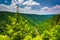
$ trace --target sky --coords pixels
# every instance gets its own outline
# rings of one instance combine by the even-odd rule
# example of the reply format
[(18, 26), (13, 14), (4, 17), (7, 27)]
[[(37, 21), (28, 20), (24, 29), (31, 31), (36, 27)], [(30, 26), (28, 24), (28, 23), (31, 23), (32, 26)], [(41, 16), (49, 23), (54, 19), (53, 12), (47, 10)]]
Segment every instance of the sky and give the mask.
[(18, 11), (19, 9), (20, 14), (21, 13), (34, 14), (44, 15), (47, 14), (60, 14), (60, 0), (0, 0), (0, 11), (4, 11), (15, 12), (17, 11), (17, 6), (19, 6)]

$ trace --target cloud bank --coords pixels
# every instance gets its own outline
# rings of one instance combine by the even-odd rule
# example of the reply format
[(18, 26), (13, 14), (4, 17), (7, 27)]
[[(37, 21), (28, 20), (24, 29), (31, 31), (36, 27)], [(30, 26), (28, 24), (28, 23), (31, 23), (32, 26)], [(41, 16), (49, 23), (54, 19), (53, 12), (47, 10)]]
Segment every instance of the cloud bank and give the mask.
[(12, 0), (11, 4), (9, 5), (0, 4), (0, 11), (5, 11), (16, 12), (17, 3), (18, 4), (20, 5), (18, 6), (24, 5), (26, 7), (23, 8), (19, 7), (19, 12), (21, 13), (34, 14), (42, 15), (49, 14), (60, 14), (60, 5), (58, 5), (51, 7), (46, 7), (48, 6), (40, 8), (39, 9), (41, 10), (32, 10), (32, 6), (37, 6), (37, 7), (41, 4), (32, 0), (26, 0), (28, 1), (20, 0)]

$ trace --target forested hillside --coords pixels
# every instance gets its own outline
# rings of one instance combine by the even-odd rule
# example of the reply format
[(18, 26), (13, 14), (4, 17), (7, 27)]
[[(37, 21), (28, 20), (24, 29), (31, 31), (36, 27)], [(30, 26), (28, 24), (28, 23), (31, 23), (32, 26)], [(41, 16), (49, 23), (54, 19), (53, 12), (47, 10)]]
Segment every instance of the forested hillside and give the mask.
[(16, 13), (8, 12), (4, 12), (0, 11), (0, 40), (59, 40), (60, 38), (60, 15), (40, 15), (28, 14)]

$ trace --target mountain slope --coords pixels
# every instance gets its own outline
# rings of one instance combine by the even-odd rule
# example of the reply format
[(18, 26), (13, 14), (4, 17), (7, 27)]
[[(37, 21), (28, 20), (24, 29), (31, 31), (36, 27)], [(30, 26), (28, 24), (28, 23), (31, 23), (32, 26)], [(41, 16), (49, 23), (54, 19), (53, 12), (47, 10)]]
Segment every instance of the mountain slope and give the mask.
[[(26, 36), (29, 36), (26, 38), (31, 37), (31, 38), (35, 38), (35, 37), (40, 35), (41, 36), (41, 34), (43, 34), (45, 30), (47, 30), (50, 31), (51, 29), (54, 28), (57, 24), (59, 24), (60, 15), (33, 15), (34, 14), (12, 13), (12, 12), (2, 12), (2, 11), (0, 11), (0, 35), (4, 36), (4, 35), (7, 35), (11, 40), (23, 40)], [(32, 36), (32, 37), (31, 36)], [(28, 40), (28, 39), (27, 40)]]
[[(53, 16), (53, 15), (33, 15), (33, 14), (31, 15), (31, 14), (22, 14), (22, 13), (11, 13), (11, 12), (2, 12), (0, 11), (0, 15), (2, 15), (0, 16), (2, 18), (1, 20), (5, 18), (6, 19), (8, 16), (14, 16), (15, 14), (19, 14), (19, 16), (23, 17), (26, 20), (26, 19), (28, 20), (34, 24), (36, 24), (42, 22), (42, 21), (49, 19), (51, 16)], [(4, 18), (2, 18), (4, 16)], [(2, 16), (2, 17), (1, 16)], [(5, 17), (6, 17), (6, 18)]]
[(39, 24), (38, 25), (40, 26), (37, 27), (40, 33), (43, 33), (44, 30), (49, 30), (54, 27), (59, 23), (60, 19), (60, 14), (59, 14), (57, 15), (56, 15), (46, 20)]

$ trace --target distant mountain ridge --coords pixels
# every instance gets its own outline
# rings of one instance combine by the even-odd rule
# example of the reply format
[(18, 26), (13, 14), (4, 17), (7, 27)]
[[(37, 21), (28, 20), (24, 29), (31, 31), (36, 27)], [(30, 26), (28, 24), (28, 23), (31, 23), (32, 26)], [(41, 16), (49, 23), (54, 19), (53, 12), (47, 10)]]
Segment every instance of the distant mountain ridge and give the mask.
[[(13, 12), (2, 12), (2, 11), (0, 11), (0, 15), (3, 17), (2, 15), (6, 16), (5, 15), (14, 15), (14, 14), (18, 14), (24, 18), (27, 19), (33, 23), (38, 23), (40, 22), (49, 19), (51, 17), (55, 15), (34, 15), (34, 14), (23, 14), (23, 13), (15, 13), (13, 14)], [(2, 15), (1, 14), (2, 14)]]

